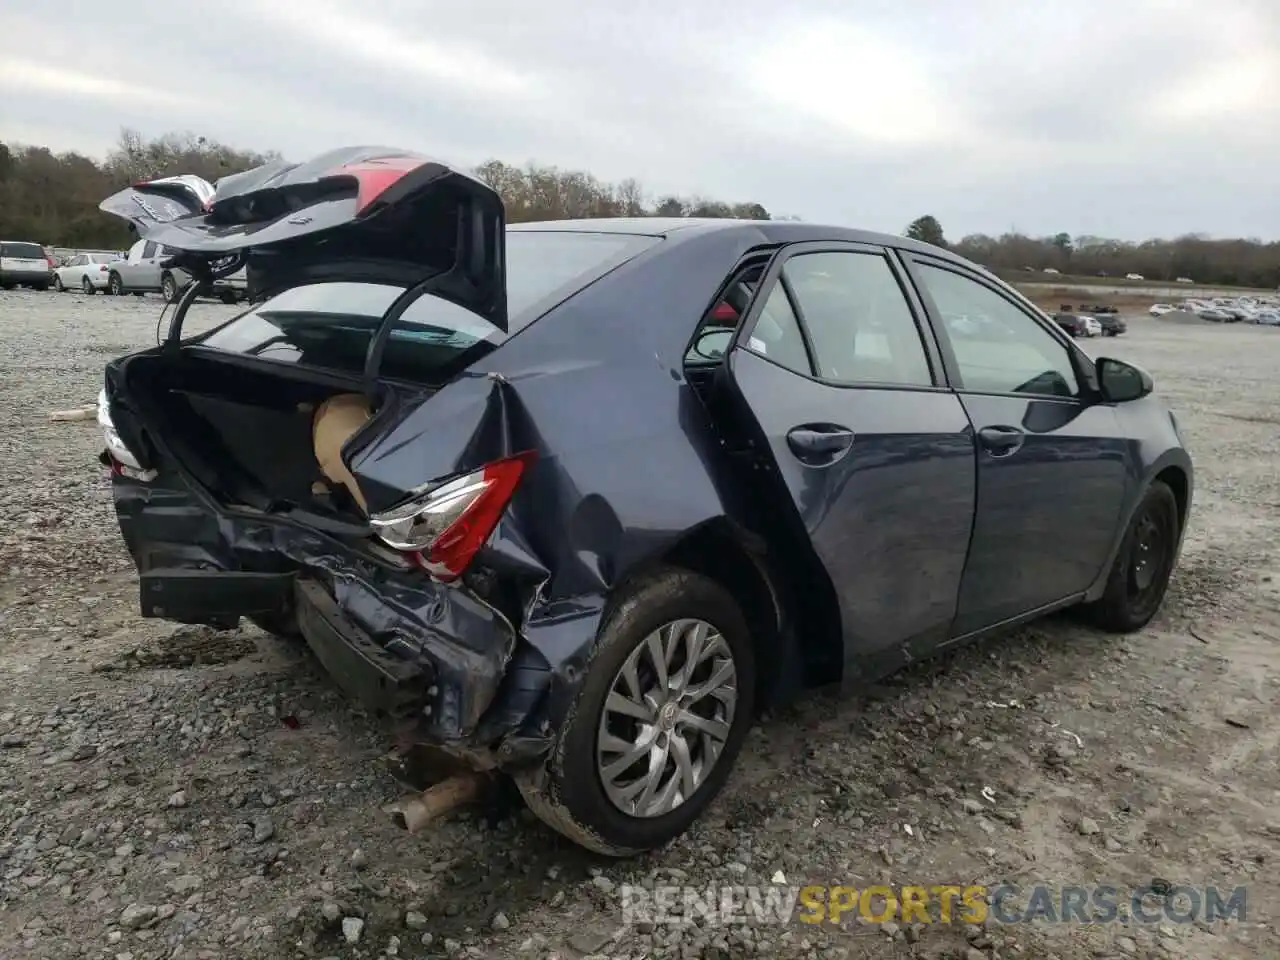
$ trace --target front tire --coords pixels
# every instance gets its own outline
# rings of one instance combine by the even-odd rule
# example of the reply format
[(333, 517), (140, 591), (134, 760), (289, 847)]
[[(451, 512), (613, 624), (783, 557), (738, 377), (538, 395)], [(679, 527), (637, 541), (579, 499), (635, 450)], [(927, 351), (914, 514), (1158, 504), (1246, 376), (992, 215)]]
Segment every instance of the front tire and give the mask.
[(123, 285), (119, 275), (115, 273), (110, 273), (108, 283), (108, 292), (112, 295), (121, 297), (124, 293)]
[(174, 277), (170, 273), (166, 273), (162, 276), (161, 289), (161, 293), (163, 298), (166, 303), (174, 303), (178, 297), (178, 288)]
[(1112, 568), (1102, 597), (1081, 609), (1087, 619), (1100, 628), (1113, 633), (1132, 633), (1145, 627), (1160, 609), (1173, 571), (1181, 523), (1177, 502), (1172, 490), (1158, 479), (1151, 484), (1133, 515)]
[(55, 274), (54, 279), (54, 287), (56, 292), (61, 293), (66, 289), (62, 281), (60, 276)]
[(626, 856), (661, 846), (684, 832), (713, 800), (728, 777), (751, 724), (756, 680), (752, 641), (745, 619), (729, 592), (709, 578), (686, 570), (662, 568), (629, 589), (603, 624), (582, 683), (567, 712), (546, 763), (532, 771), (517, 771), (513, 777), (531, 810), (548, 825), (585, 848), (609, 856)]
[[(95, 294), (95, 289), (91, 281), (88, 276), (82, 278), (81, 288), (82, 287), (83, 294), (91, 296)], [(62, 290), (61, 283), (59, 280), (59, 290)]]

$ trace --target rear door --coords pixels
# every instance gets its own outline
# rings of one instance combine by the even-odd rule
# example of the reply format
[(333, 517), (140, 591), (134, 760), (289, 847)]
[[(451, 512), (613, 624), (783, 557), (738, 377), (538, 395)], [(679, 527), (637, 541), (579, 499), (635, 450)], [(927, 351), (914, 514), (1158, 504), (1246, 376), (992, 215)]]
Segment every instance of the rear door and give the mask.
[(129, 249), (124, 259), (114, 266), (126, 289), (134, 289), (138, 288), (139, 269), (147, 247), (155, 245), (143, 240), (138, 240)]
[(899, 264), (883, 248), (859, 244), (797, 244), (778, 256), (768, 269), (728, 358), (729, 376), (762, 431), (814, 551), (831, 582), (839, 606), (846, 681), (902, 664), (916, 651), (943, 642), (955, 614), (975, 504), (975, 442), (963, 406), (943, 381), (939, 352)]
[(161, 271), (160, 265), (163, 254), (163, 249), (159, 244), (148, 241), (143, 248), (138, 265), (134, 268), (133, 281), (131, 285), (134, 289), (152, 291), (159, 290)]
[[(1114, 408), (1090, 398), (1085, 378), (1086, 356), (1071, 344), (1069, 337), (992, 280), (948, 262), (913, 255), (907, 259), (923, 298), (933, 313), (950, 375), (978, 437), (978, 491), (974, 532), (953, 635), (960, 636), (1037, 610), (1079, 594), (1095, 581), (1107, 559), (1129, 483), (1127, 441), (1122, 440)], [(958, 328), (951, 318), (959, 312), (987, 318), (976, 331)]]
[(65, 267), (58, 271), (65, 286), (78, 286), (84, 273), (83, 266), (87, 259), (85, 255), (81, 254), (70, 259)]

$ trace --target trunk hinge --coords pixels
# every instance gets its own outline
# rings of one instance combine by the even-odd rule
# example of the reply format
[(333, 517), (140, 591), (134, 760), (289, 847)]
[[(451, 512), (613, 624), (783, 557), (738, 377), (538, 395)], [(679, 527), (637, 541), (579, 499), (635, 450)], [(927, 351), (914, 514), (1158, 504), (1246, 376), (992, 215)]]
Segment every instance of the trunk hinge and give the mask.
[(395, 325), (411, 305), (422, 296), (431, 292), (446, 274), (433, 276), (405, 289), (391, 304), (383, 315), (366, 352), (362, 378), (362, 387), (367, 399), (372, 403), (379, 399), (378, 377), (387, 342)]
[(177, 267), (190, 273), (192, 281), (183, 292), (166, 336), (164, 346), (167, 351), (175, 351), (181, 339), (181, 331), (187, 312), (198, 296), (210, 290), (214, 281), (229, 276), (240, 269), (246, 262), (246, 254), (241, 252), (214, 270), (211, 261), (197, 256), (180, 254), (161, 264), (165, 269)]

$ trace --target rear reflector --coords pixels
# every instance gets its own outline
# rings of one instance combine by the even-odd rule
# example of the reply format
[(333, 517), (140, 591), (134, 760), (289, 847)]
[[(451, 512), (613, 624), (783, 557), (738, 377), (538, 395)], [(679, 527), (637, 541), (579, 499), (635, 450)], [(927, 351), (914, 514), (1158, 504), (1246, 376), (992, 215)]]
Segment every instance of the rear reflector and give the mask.
[(479, 470), (445, 482), (395, 509), (371, 517), (371, 525), (379, 539), (394, 549), (409, 553), (417, 564), (439, 581), (450, 582), (461, 576), (490, 537), (510, 502), (525, 472), (537, 455), (527, 452), (491, 463)]

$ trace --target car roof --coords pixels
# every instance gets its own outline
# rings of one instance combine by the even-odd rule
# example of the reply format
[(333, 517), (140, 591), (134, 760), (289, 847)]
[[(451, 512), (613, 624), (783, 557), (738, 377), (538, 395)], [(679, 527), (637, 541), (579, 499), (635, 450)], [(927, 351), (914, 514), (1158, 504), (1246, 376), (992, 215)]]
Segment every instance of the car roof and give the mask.
[(509, 223), (507, 229), (512, 232), (565, 232), (627, 234), (661, 237), (678, 240), (715, 231), (755, 232), (763, 243), (788, 243), (817, 241), (861, 243), (879, 246), (888, 246), (962, 264), (985, 273), (989, 271), (944, 249), (904, 237), (853, 228), (797, 221), (757, 220), (722, 218), (618, 217)]

